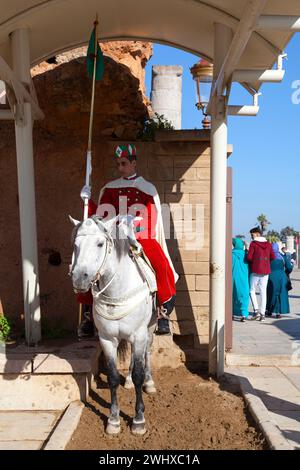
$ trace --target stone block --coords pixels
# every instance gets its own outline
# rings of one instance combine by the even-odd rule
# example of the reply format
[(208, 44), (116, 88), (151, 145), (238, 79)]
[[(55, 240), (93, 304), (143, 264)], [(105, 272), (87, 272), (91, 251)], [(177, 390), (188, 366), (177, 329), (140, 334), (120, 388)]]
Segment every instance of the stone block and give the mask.
[(177, 346), (183, 351), (194, 348), (194, 335), (192, 332), (191, 334), (181, 335), (182, 334), (176, 335), (174, 333), (174, 341), (175, 341)]
[(165, 156), (170, 155), (174, 156), (174, 161), (181, 161), (185, 159), (190, 157), (194, 159), (199, 158), (199, 156), (208, 155), (210, 152), (209, 142), (198, 143), (200, 142), (190, 143), (184, 142), (167, 142), (160, 142), (155, 144), (155, 148), (158, 156), (163, 155)]
[(201, 192), (197, 193), (193, 193), (189, 194), (189, 203), (193, 205), (200, 204), (204, 204), (206, 208), (207, 212), (209, 210), (210, 200), (210, 196), (209, 192), (199, 193)]
[(171, 204), (172, 203), (181, 204), (179, 205), (189, 204), (190, 201), (189, 200), (190, 198), (188, 193), (184, 194), (176, 195), (178, 194), (167, 193), (165, 196), (165, 203)]
[(203, 291), (209, 291), (209, 275), (196, 275), (196, 290)]
[(198, 365), (196, 366), (201, 366), (202, 363), (205, 368), (207, 366), (208, 358), (208, 349), (207, 345), (203, 345), (201, 348), (195, 349), (190, 349), (186, 350), (183, 352), (184, 358), (184, 362), (188, 364), (195, 363)]
[(9, 411), (11, 412), (0, 413), (0, 441), (22, 441), (27, 439), (32, 440), (44, 441), (48, 438), (49, 434), (60, 416), (59, 412), (52, 411), (45, 412), (47, 411)]
[(164, 189), (166, 193), (207, 193), (210, 191), (210, 182), (206, 180), (198, 181), (184, 181), (179, 180), (175, 181), (169, 181), (165, 182), (165, 186)]
[(176, 305), (179, 306), (191, 305), (194, 306), (208, 306), (209, 304), (209, 293), (204, 291), (192, 291), (188, 292), (182, 291), (183, 292), (178, 292), (176, 298)]
[(33, 361), (33, 373), (41, 374), (58, 373), (87, 373), (92, 372), (92, 366), (90, 358), (83, 355), (77, 354), (77, 357), (72, 354), (67, 355), (59, 357), (53, 354), (38, 354)]
[(88, 394), (89, 381), (86, 374), (13, 374), (0, 375), (0, 410), (60, 410), (65, 409), (71, 401), (78, 400), (86, 401)]
[(187, 168), (181, 167), (183, 168), (175, 168), (174, 171), (174, 179), (177, 180), (177, 179), (185, 181), (195, 181), (198, 179), (197, 176), (197, 168)]
[(172, 259), (174, 261), (172, 262), (189, 261), (195, 261), (199, 252), (195, 250), (188, 250), (182, 249), (174, 255)]
[(174, 318), (173, 315), (170, 317), (179, 320), (177, 321), (186, 320), (190, 320), (194, 321), (199, 319), (200, 320), (208, 319), (209, 313), (209, 306), (178, 306), (177, 304), (174, 310)]
[(194, 156), (188, 155), (186, 155), (180, 158), (175, 158), (174, 156), (174, 168), (198, 168), (202, 167), (206, 168), (210, 166), (210, 158), (209, 149), (205, 152), (203, 152), (200, 156), (199, 154)]
[(210, 171), (209, 167), (195, 167), (189, 168), (188, 166), (185, 170), (184, 166), (179, 168), (177, 167), (175, 168), (174, 169), (174, 178), (175, 180), (179, 179), (185, 181), (192, 181), (209, 180), (210, 178)]
[(182, 335), (188, 335), (192, 334), (196, 337), (201, 337), (202, 339), (201, 343), (203, 342), (205, 337), (205, 341), (207, 343), (206, 338), (208, 334), (208, 329), (209, 325), (207, 320), (190, 320), (172, 321), (172, 328), (173, 334)]
[(148, 168), (147, 177), (151, 181), (155, 180), (157, 181), (161, 181), (174, 180), (174, 173), (173, 166), (169, 167), (161, 166), (160, 164), (156, 164), (158, 165)]
[(209, 251), (207, 247), (205, 247), (200, 250), (197, 251), (197, 253), (196, 257), (197, 261), (209, 261)]
[(162, 169), (173, 168), (174, 164), (174, 162), (172, 154), (162, 156), (159, 154), (153, 154), (149, 156), (148, 161), (148, 168), (154, 168), (156, 167)]
[(176, 290), (179, 291), (195, 291), (196, 284), (195, 275), (185, 275), (187, 276), (183, 276), (177, 281), (176, 286)]
[(6, 373), (10, 374), (25, 373), (32, 373), (32, 362), (33, 354), (12, 354), (8, 352), (0, 355), (0, 373), (2, 374)]
[(41, 450), (42, 447), (44, 443), (44, 441), (33, 440), (23, 439), (25, 440), (17, 441), (0, 441), (0, 450), (12, 451), (25, 450), (25, 451), (32, 450)]
[(180, 263), (176, 262), (174, 267), (176, 271), (180, 274), (208, 274), (209, 272), (209, 263), (207, 262), (188, 261), (184, 261)]

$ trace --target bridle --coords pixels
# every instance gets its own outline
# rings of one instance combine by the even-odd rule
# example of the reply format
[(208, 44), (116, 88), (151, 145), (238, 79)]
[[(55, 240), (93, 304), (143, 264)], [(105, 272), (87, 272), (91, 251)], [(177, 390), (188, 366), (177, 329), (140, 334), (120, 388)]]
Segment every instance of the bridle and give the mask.
[[(90, 287), (94, 289), (100, 278), (104, 274), (106, 262), (108, 257), (111, 252), (114, 245), (113, 239), (110, 233), (104, 227), (105, 245), (105, 251), (104, 258), (93, 279), (91, 280)], [(117, 269), (109, 281), (101, 290), (97, 289), (97, 293), (102, 293), (107, 289), (114, 279), (118, 271)], [(73, 253), (72, 259), (72, 263), (70, 266), (69, 275), (72, 276), (75, 262), (74, 251)], [(90, 218), (94, 221), (98, 228), (103, 227), (100, 225), (100, 221), (97, 217), (93, 216)], [(76, 238), (87, 236), (85, 235), (79, 235), (75, 234), (73, 238), (73, 243), (75, 243)], [(75, 293), (81, 292), (75, 289), (74, 290)]]

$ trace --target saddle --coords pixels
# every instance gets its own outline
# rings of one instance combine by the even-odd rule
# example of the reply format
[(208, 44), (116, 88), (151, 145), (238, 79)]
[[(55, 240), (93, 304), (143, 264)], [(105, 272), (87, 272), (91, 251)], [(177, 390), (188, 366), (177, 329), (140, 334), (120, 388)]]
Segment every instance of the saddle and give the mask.
[(130, 245), (131, 254), (130, 255), (134, 260), (136, 262), (143, 279), (147, 284), (151, 293), (154, 294), (157, 290), (156, 274), (151, 264), (149, 258), (145, 254), (143, 250), (141, 245), (136, 241), (134, 245)]

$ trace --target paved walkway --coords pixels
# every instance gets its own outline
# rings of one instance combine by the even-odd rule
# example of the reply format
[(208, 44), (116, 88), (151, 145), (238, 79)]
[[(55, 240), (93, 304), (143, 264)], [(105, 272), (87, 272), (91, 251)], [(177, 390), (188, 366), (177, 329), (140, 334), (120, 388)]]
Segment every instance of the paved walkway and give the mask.
[(256, 395), (261, 399), (269, 414), (269, 418), (280, 430), (282, 434), (295, 449), (300, 449), (300, 271), (294, 271), (291, 276), (293, 287), (290, 297), (291, 314), (284, 316), (280, 319), (267, 319), (264, 324), (256, 321), (238, 322), (233, 322), (234, 341), (232, 353), (227, 354), (227, 363), (231, 365), (227, 368), (227, 372), (239, 376), (246, 377), (252, 386)]
[(0, 411), (0, 450), (39, 450), (43, 448), (44, 443), (55, 426), (63, 411), (48, 411)]
[(300, 348), (300, 272), (299, 270), (292, 273), (291, 277), (293, 288), (290, 292), (289, 298), (291, 314), (283, 315), (281, 319), (271, 318), (267, 317), (265, 322), (249, 321), (242, 323), (238, 321), (233, 321), (233, 346), (232, 353), (236, 354), (251, 355), (285, 355), (290, 357), (295, 354), (295, 350)]
[(64, 449), (73, 432), (77, 425), (83, 406), (81, 401), (86, 399), (88, 381), (93, 373), (98, 369), (98, 359), (100, 352), (99, 342), (93, 340), (85, 341), (68, 340), (45, 340), (39, 346), (30, 348), (22, 344), (15, 347), (0, 347), (0, 450), (17, 450)]

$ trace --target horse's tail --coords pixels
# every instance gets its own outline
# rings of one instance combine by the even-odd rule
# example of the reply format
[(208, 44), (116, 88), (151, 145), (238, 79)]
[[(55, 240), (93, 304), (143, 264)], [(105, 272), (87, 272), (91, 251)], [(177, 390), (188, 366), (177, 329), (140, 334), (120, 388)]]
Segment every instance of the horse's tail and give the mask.
[(128, 350), (128, 343), (126, 340), (122, 339), (119, 344), (118, 346), (117, 353), (119, 358), (123, 363), (126, 359)]

